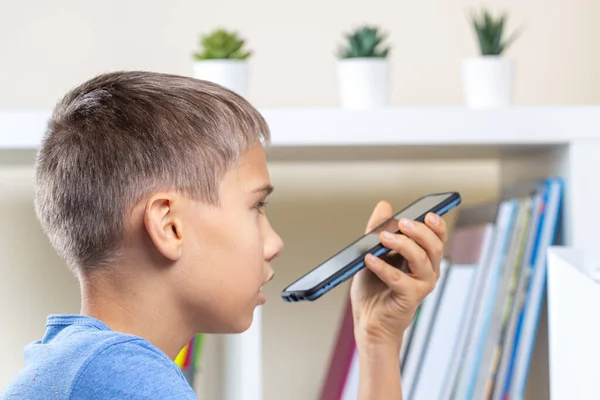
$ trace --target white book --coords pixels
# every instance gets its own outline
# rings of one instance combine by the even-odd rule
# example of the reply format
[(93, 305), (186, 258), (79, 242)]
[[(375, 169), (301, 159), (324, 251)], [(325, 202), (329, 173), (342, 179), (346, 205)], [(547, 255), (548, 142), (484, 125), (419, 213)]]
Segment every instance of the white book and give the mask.
[(443, 392), (439, 400), (450, 400), (454, 397), (453, 393), (460, 370), (463, 364), (472, 335), (474, 323), (480, 303), (481, 293), (484, 288), (484, 284), (488, 270), (487, 265), (495, 235), (495, 227), (493, 223), (489, 223), (485, 225), (483, 237), (481, 245), (482, 252), (479, 260), (474, 266), (476, 269), (476, 273), (465, 310), (465, 322), (462, 327), (457, 344), (454, 349), (449, 368), (444, 381)]
[(448, 270), (448, 276), (445, 281), (436, 316), (431, 328), (431, 335), (426, 348), (423, 363), (417, 377), (417, 384), (413, 393), (406, 399), (415, 400), (426, 400), (439, 399), (444, 389), (444, 380), (451, 362), (453, 351), (457, 343), (462, 326), (465, 322), (465, 310), (477, 268), (473, 265), (452, 265)]
[[(402, 346), (400, 353), (400, 360), (401, 366), (404, 365), (406, 355), (408, 351), (410, 345), (412, 334), (415, 324), (415, 319), (413, 319), (413, 320), (409, 326), (406, 330), (403, 335), (403, 339)], [(417, 312), (418, 314), (419, 310), (418, 308)]]
[(410, 346), (406, 355), (405, 363), (402, 367), (402, 390), (404, 399), (410, 399), (419, 371), (429, 335), (430, 331), (430, 327), (435, 317), (439, 297), (442, 290), (443, 282), (447, 275), (448, 265), (447, 261), (443, 260), (440, 265), (440, 277), (436, 286), (432, 292), (424, 299), (417, 319), (414, 321), (415, 325), (413, 329)]

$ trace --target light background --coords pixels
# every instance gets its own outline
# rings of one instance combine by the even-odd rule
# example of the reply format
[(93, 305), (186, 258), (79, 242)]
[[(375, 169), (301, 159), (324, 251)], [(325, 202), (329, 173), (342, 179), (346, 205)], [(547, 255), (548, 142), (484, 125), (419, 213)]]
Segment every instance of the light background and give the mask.
[[(64, 91), (100, 72), (123, 69), (143, 69), (191, 75), (191, 56), (200, 33), (221, 25), (242, 32), (253, 50), (250, 98), (257, 107), (334, 107), (338, 105), (334, 51), (344, 31), (363, 22), (378, 24), (390, 32), (392, 75), (392, 106), (461, 106), (460, 59), (476, 55), (475, 41), (465, 16), (468, 6), (483, 4), (510, 11), (509, 29), (524, 24), (525, 32), (506, 55), (517, 60), (518, 70), (515, 102), (519, 105), (596, 104), (600, 98), (600, 51), (595, 51), (600, 33), (600, 3), (594, 0), (549, 0), (470, 2), (456, 0), (388, 1), (330, 1), (224, 0), (220, 2), (181, 0), (172, 1), (140, 0), (91, 2), (30, 0), (17, 2), (3, 1), (0, 13), (0, 108), (22, 109), (51, 108)], [(279, 291), (298, 275), (362, 232), (372, 206), (383, 197), (397, 208), (429, 191), (460, 190), (468, 204), (497, 196), (498, 164), (493, 160), (423, 162), (399, 160), (395, 162), (341, 163), (272, 163), (270, 168), (277, 191), (267, 211), (274, 225), (286, 242), (286, 251), (274, 264), (277, 278), (266, 288), (269, 301), (264, 307), (264, 346), (265, 400), (317, 398), (341, 313), (346, 287), (342, 286), (315, 304), (290, 305), (279, 301)], [(43, 335), (45, 318), (50, 313), (79, 312), (78, 284), (56, 257), (40, 229), (32, 210), (33, 167), (0, 163), (0, 217), (6, 229), (0, 230), (0, 322), (0, 388), (22, 367), (22, 346)], [(218, 393), (219, 337), (208, 340), (204, 371), (200, 374), (197, 389), (201, 397), (214, 399)]]

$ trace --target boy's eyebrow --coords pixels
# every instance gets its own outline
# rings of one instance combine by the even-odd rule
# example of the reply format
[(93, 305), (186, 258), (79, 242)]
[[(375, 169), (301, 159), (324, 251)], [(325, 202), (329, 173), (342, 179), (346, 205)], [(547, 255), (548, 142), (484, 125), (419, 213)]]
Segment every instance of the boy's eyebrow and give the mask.
[(274, 191), (274, 187), (270, 184), (266, 184), (254, 190), (253, 193), (263, 192), (265, 197), (269, 195)]

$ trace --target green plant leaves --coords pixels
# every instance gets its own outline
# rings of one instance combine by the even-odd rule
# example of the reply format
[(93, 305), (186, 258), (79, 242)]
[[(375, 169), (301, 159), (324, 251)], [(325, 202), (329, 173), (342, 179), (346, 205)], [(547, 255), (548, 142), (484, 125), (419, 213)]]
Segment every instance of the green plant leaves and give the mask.
[(507, 39), (503, 39), (507, 17), (505, 13), (496, 18), (493, 17), (488, 10), (484, 9), (479, 17), (472, 12), (470, 18), (474, 30), (477, 36), (477, 40), (479, 45), (480, 51), (482, 55), (501, 55), (518, 36), (520, 32), (515, 32)]
[(353, 31), (344, 35), (346, 40), (346, 46), (340, 46), (337, 56), (341, 58), (384, 58), (388, 56), (390, 49), (389, 47), (381, 47), (383, 42), (387, 36), (379, 31), (378, 27), (362, 26), (357, 28)]
[[(470, 18), (473, 30), (475, 31), (481, 55), (500, 55), (520, 36), (520, 31), (515, 31), (505, 39), (506, 14), (502, 14), (498, 18), (494, 18), (488, 10), (483, 9), (480, 16), (472, 12)], [(346, 42), (337, 49), (338, 58), (386, 58), (391, 50), (389, 46), (384, 45), (387, 35), (374, 26), (363, 25), (344, 35)], [(201, 50), (193, 54), (196, 60), (220, 59), (237, 59), (241, 60), (249, 58), (253, 53), (245, 48), (245, 40), (236, 32), (228, 31), (222, 28), (215, 30), (209, 34), (201, 36), (199, 43)]]
[(194, 58), (197, 60), (222, 59), (245, 59), (251, 56), (252, 52), (244, 49), (245, 40), (240, 37), (237, 32), (231, 32), (224, 29), (217, 29), (209, 34), (201, 36), (199, 45), (203, 50), (194, 54)]

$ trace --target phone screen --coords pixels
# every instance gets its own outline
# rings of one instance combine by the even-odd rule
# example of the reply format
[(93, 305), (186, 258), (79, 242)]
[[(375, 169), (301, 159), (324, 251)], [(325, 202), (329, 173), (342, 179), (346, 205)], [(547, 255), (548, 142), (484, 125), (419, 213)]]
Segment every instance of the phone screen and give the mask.
[(380, 243), (380, 233), (385, 230), (392, 232), (397, 232), (399, 220), (404, 217), (413, 220), (426, 213), (434, 207), (453, 195), (448, 193), (423, 197), (423, 198), (397, 213), (393, 217), (362, 237), (328, 260), (323, 263), (291, 285), (285, 290), (292, 291), (299, 291), (308, 290), (337, 272), (362, 255), (367, 251)]

